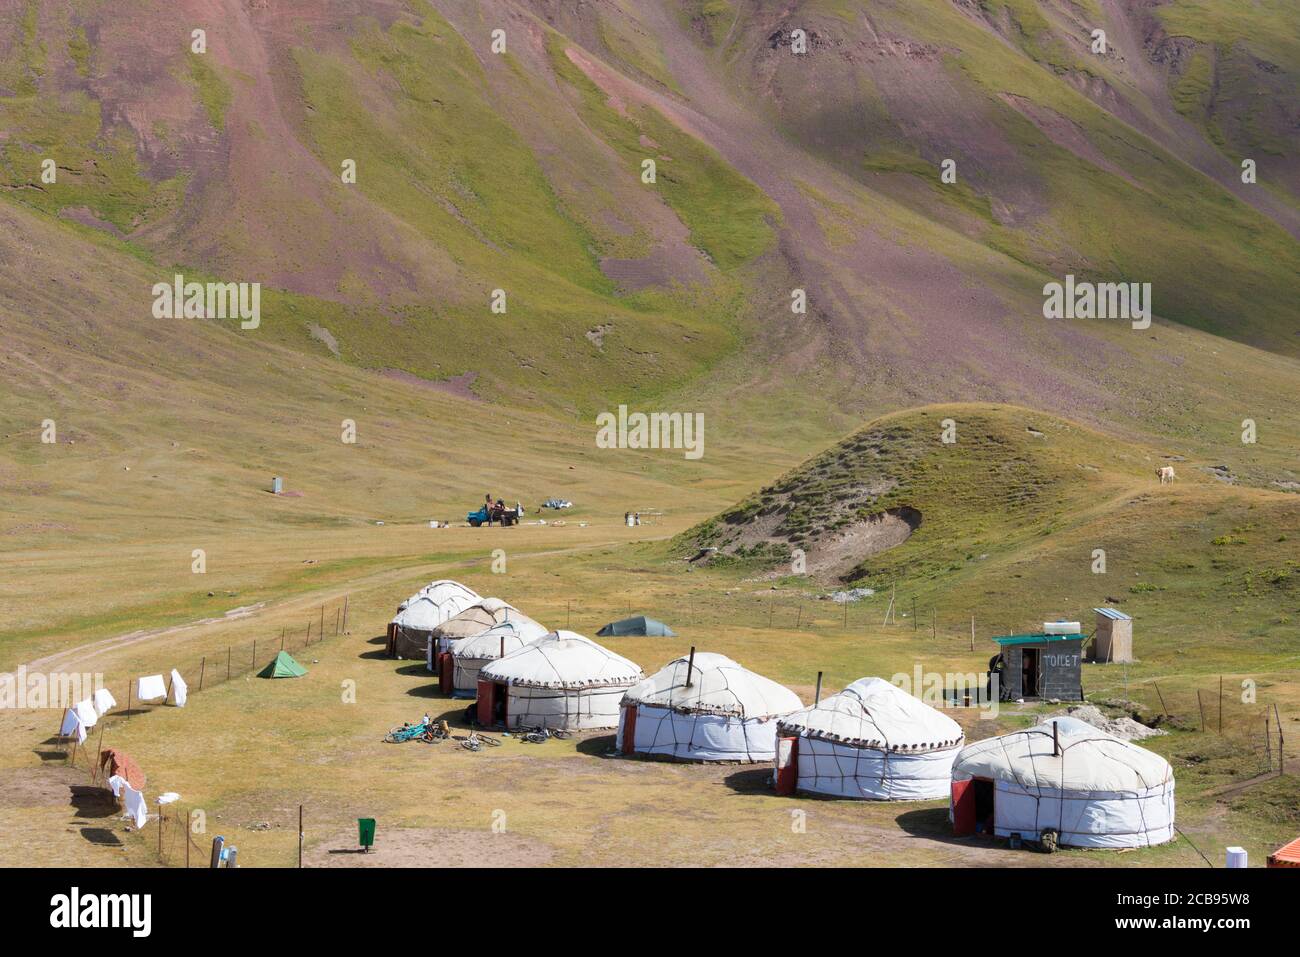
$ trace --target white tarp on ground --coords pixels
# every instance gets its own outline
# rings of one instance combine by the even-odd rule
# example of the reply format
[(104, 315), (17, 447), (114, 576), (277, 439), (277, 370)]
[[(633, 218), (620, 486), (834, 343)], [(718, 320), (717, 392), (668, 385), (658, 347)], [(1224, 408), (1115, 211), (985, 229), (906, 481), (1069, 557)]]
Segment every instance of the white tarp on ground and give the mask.
[[(977, 742), (961, 751), (953, 765), (952, 780), (988, 779), (994, 782), (994, 828), (998, 837), (1018, 833), (1028, 840), (1037, 840), (1044, 829), (1058, 830), (1060, 844), (1081, 847), (1119, 847), (1146, 846), (1167, 842), (1174, 837), (1175, 804), (1173, 770), (1164, 758), (1076, 719), (1064, 717), (1021, 731)], [(1053, 722), (1056, 728), (1061, 753), (1054, 755)]]
[(801, 791), (854, 798), (889, 800), (921, 800), (949, 796), (952, 764), (965, 737), (958, 723), (882, 678), (870, 677), (857, 680), (839, 693), (779, 720), (778, 734), (798, 736), (796, 787)]
[(170, 676), (170, 683), (172, 699), (176, 707), (184, 707), (186, 703), (188, 687), (180, 674), (177, 670), (172, 669)]
[(522, 616), (495, 625), (475, 635), (454, 641), (450, 647), (453, 658), (453, 697), (476, 697), (479, 672), (484, 665), (503, 656), (502, 652), (509, 654), (547, 635), (547, 629), (527, 616)]
[(137, 687), (137, 699), (142, 702), (165, 697), (167, 693), (165, 681), (162, 674), (139, 677)]
[[(802, 708), (802, 702), (792, 691), (743, 667), (724, 655), (698, 652), (692, 661), (689, 655), (676, 659), (652, 676), (627, 691), (622, 701), (624, 708), (637, 708), (632, 744), (635, 751), (694, 760), (763, 761), (775, 759), (776, 722), (772, 719)], [(618, 747), (622, 749), (626, 711), (619, 718)]]
[(549, 633), (540, 639), (484, 666), (479, 678), (508, 685), (507, 707), (508, 721), (511, 727), (545, 726), (571, 729), (612, 728), (617, 726), (620, 702), (626, 689), (640, 682), (644, 676), (639, 666), (577, 633), (563, 630)]
[(92, 698), (96, 712), (101, 717), (110, 711), (116, 706), (116, 702), (114, 698), (108, 690), (109, 689), (101, 688), (94, 692)]

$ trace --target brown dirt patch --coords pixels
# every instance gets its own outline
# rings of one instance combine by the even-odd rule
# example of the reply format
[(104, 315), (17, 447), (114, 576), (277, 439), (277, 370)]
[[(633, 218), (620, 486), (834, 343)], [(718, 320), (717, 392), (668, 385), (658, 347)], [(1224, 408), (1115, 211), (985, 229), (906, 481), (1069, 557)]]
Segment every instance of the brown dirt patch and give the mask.
[(903, 507), (889, 510), (841, 529), (817, 541), (813, 547), (807, 550), (807, 570), (812, 575), (825, 578), (837, 578), (845, 574), (868, 557), (904, 543), (921, 523), (921, 513), (915, 509)]
[(377, 828), (376, 842), (369, 852), (361, 853), (357, 845), (357, 831), (354, 825), (340, 831), (330, 839), (304, 853), (304, 865), (320, 867), (480, 867), (486, 864), (495, 867), (534, 867), (549, 864), (555, 851), (544, 842), (509, 833), (447, 828)]

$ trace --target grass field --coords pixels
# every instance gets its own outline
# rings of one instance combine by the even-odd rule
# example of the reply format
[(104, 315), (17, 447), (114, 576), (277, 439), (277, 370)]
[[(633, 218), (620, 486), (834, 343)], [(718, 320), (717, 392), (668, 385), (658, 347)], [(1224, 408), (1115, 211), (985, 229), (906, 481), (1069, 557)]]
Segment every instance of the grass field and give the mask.
[[(298, 805), (304, 806), (308, 864), (673, 864), (1199, 866), (1241, 843), (1255, 861), (1300, 830), (1295, 770), (1300, 764), (1300, 438), (1295, 161), (1284, 104), (1298, 61), (1294, 6), (1278, 0), (1172, 0), (1140, 15), (1103, 0), (819, 0), (795, 6), (812, 39), (807, 58), (788, 50), (793, 11), (726, 0), (578, 5), (501, 0), (322, 5), (312, 21), (274, 5), (213, 30), (208, 54), (186, 52), (190, 23), (169, 4), (8, 2), (0, 43), (0, 671), (99, 673), (124, 710), (132, 677), (179, 668), (195, 691), (187, 708), (145, 707), (109, 718), (102, 744), (123, 747), (207, 829), (239, 845), (245, 867), (295, 864)], [(903, 806), (775, 797), (762, 768), (690, 766), (609, 758), (610, 734), (484, 750), (380, 743), (385, 731), (428, 710), (461, 725), (421, 664), (384, 659), (380, 638), (398, 600), (443, 576), (502, 597), (545, 624), (586, 633), (634, 612), (669, 621), (681, 638), (610, 640), (649, 674), (690, 648), (726, 654), (812, 699), (819, 672), (830, 691), (866, 675), (983, 671), (1000, 635), (1115, 604), (1134, 616), (1137, 662), (1084, 668), (1088, 700), (1171, 730), (1147, 744), (1171, 760), (1178, 782), (1179, 840), (1158, 849), (1042, 855), (949, 836), (942, 801)], [(149, 865), (158, 859), (156, 825), (131, 833), (54, 740), (56, 711), (0, 709), (0, 864)], [(262, 324), (154, 318), (150, 289), (180, 271), (194, 279), (262, 282)], [(1154, 284), (1154, 322), (1042, 319), (1043, 285), (1068, 275)], [(791, 573), (791, 549), (904, 507), (923, 517), (907, 539), (817, 579)], [(619, 407), (704, 415), (706, 454), (597, 447), (595, 415)], [(510, 530), (462, 527), (487, 491), (530, 509), (556, 494), (576, 507)], [(1052, 704), (957, 714), (970, 740), (1030, 724)], [(769, 518), (769, 539), (704, 565), (682, 559)], [(310, 669), (300, 681), (253, 677), (282, 643)], [(1084, 27), (1104, 19), (1124, 56), (1092, 57)], [(351, 854), (356, 817), (379, 819), (376, 853)], [(820, 597), (852, 584), (875, 593), (847, 606)], [(1261, 157), (1259, 190), (1238, 181), (1246, 154)], [(957, 185), (935, 178), (946, 157), (959, 158)], [(508, 24), (506, 52), (488, 48), (496, 24)], [(1273, 777), (1280, 720), (1287, 773)]]

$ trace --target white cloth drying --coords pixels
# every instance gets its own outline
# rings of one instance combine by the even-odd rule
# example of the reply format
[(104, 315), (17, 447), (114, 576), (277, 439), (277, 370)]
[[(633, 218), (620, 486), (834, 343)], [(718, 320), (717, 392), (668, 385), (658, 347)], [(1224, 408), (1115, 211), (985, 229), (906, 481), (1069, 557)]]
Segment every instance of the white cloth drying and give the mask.
[(60, 730), (60, 736), (64, 737), (75, 734), (78, 744), (84, 742), (86, 738), (85, 726), (74, 709), (70, 708), (66, 712)]
[(121, 797), (122, 788), (127, 784), (125, 779), (119, 775), (115, 774), (108, 778), (107, 785), (115, 797)]
[(101, 717), (116, 707), (116, 701), (110, 692), (106, 688), (101, 688), (95, 691), (92, 698), (96, 712)]
[(141, 702), (166, 697), (167, 691), (163, 676), (159, 674), (142, 677), (138, 679), (137, 692), (137, 697)]
[(165, 792), (156, 799), (156, 804), (163, 805), (173, 803), (179, 799), (180, 795), (175, 792)]
[(180, 674), (177, 670), (172, 669), (170, 674), (171, 682), (171, 693), (174, 704), (178, 707), (184, 707), (187, 700), (187, 695), (188, 687)]
[(148, 808), (143, 792), (135, 790), (129, 784), (124, 782), (122, 786), (122, 795), (127, 816), (131, 818), (137, 829), (143, 828), (148, 819)]
[(92, 699), (86, 699), (74, 705), (74, 709), (84, 728), (88, 729), (95, 726), (98, 720), (98, 715), (94, 706)]

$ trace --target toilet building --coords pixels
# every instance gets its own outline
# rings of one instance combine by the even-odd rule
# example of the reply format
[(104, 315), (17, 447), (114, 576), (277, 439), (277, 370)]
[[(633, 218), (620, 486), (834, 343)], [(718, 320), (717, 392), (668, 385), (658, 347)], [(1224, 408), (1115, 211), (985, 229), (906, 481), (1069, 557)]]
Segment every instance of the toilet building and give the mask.
[(1034, 633), (993, 637), (1000, 649), (991, 669), (998, 675), (1001, 700), (1033, 699), (1083, 700), (1081, 681), (1082, 648), (1085, 637), (1082, 633), (1061, 634)]
[(1093, 609), (1096, 614), (1096, 631), (1092, 654), (1094, 660), (1101, 663), (1124, 663), (1133, 661), (1132, 634), (1132, 617), (1116, 609), (1105, 607)]

